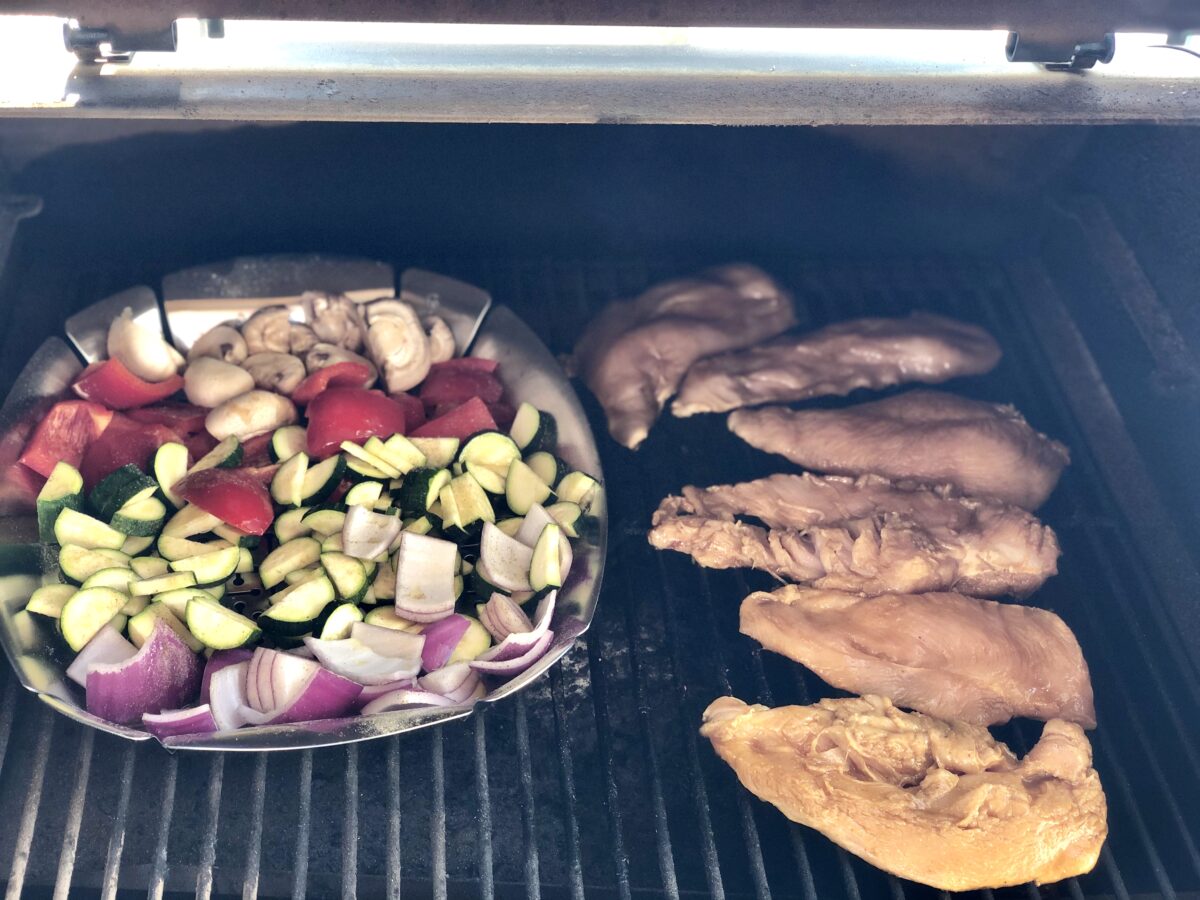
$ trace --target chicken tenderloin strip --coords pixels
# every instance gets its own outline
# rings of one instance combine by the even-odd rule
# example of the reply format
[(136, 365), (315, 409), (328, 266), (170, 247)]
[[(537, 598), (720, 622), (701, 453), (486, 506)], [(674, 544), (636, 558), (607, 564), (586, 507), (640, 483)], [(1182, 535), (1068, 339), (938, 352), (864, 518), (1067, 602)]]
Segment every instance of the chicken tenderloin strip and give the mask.
[(771, 709), (726, 696), (715, 700), (705, 711), (700, 731), (747, 789), (795, 822), (817, 829), (841, 847), (892, 874), (950, 892), (1033, 883), (1046, 884), (1087, 873), (1094, 867), (1107, 835), (1107, 806), (1088, 740), (1078, 725), (1055, 719), (1047, 723), (1038, 742), (1021, 761), (982, 727), (901, 711), (884, 698), (872, 695)]
[(807, 469), (843, 475), (877, 474), (898, 481), (911, 480), (931, 484), (949, 484), (964, 494), (994, 498), (1032, 511), (1042, 504), (1052, 491), (1069, 460), (1068, 448), (1033, 429), (1015, 408), (968, 399), (940, 391), (914, 390), (899, 395), (835, 410), (792, 410), (778, 406), (732, 412), (727, 419), (730, 430), (756, 448), (781, 455)]
[(771, 403), (784, 403), (831, 395), (842, 396), (860, 388), (879, 389), (908, 382), (939, 383), (961, 376), (987, 373), (1000, 361), (1001, 351), (993, 337), (980, 327), (930, 313), (917, 312), (903, 318), (866, 318), (843, 321), (807, 334), (787, 335), (749, 349), (729, 352), (699, 360), (689, 370), (670, 409), (679, 417)]
[(694, 277), (658, 284), (635, 299), (610, 303), (589, 325), (575, 346), (572, 369), (582, 376), (605, 410), (611, 435), (623, 445), (634, 450), (642, 441), (692, 363), (701, 357), (754, 344), (796, 325), (792, 297), (765, 273), (750, 265), (730, 265), (705, 271)]
[[(655, 512), (648, 538), (653, 547), (687, 553), (703, 566), (722, 569), (742, 567), (759, 568), (781, 579), (870, 594), (954, 589), (977, 596), (1028, 595), (1055, 573), (1059, 548), (1054, 531), (1027, 512), (1001, 503), (953, 496), (945, 489), (897, 486), (877, 476), (847, 477), (779, 474), (755, 481), (707, 488), (685, 487), (682, 496), (666, 498)], [(738, 520), (738, 516), (750, 516), (769, 527)]]
[(966, 597), (956, 593), (885, 594), (874, 597), (788, 585), (770, 593), (757, 592), (748, 596), (741, 605), (741, 631), (766, 647), (808, 667), (830, 685), (854, 693), (884, 695), (899, 706), (940, 718), (984, 726), (1003, 724), (1012, 718), (1063, 719), (1091, 729), (1097, 724), (1088, 668), (1075, 636), (1061, 618), (1047, 610)]

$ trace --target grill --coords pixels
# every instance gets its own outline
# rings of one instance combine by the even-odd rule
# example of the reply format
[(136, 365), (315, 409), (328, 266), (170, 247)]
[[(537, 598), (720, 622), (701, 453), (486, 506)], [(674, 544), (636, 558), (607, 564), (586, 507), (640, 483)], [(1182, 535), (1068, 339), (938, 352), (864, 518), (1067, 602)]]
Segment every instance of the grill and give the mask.
[[(916, 898), (936, 892), (886, 876), (748, 795), (697, 734), (701, 711), (713, 697), (729, 692), (767, 704), (810, 702), (830, 691), (801, 669), (737, 634), (737, 604), (748, 591), (768, 583), (755, 575), (701, 570), (682, 556), (651, 550), (643, 532), (660, 497), (686, 483), (704, 484), (755, 477), (783, 467), (728, 435), (719, 416), (682, 422), (666, 417), (635, 456), (602, 439), (613, 523), (606, 585), (592, 629), (550, 675), (518, 697), (439, 729), (342, 748), (286, 754), (171, 755), (154, 746), (128, 744), (74, 725), (21, 692), (5, 666), (0, 685), (0, 871), (7, 879), (7, 897), (165, 895), (305, 897), (681, 897)], [(754, 259), (794, 289), (810, 325), (865, 313), (899, 314), (919, 306), (981, 322), (998, 337), (1007, 355), (995, 373), (954, 389), (1019, 405), (1034, 425), (1069, 443), (1075, 460), (1042, 515), (1060, 533), (1062, 572), (1034, 597), (1073, 626), (1091, 666), (1101, 724), (1092, 741), (1110, 805), (1110, 839), (1093, 874), (1041, 890), (1029, 886), (982, 896), (1177, 897), (1200, 892), (1200, 740), (1200, 678), (1175, 622), (1170, 598), (1189, 599), (1196, 571), (1170, 521), (1147, 492), (1145, 469), (1047, 265), (1036, 255), (1015, 258)], [(605, 301), (718, 258), (644, 260), (404, 260), (484, 285), (539, 329), (550, 348), (565, 352), (585, 320)], [(21, 355), (20, 329), (46, 313), (8, 311), (6, 352)], [(1000, 731), (1015, 751), (1026, 752), (1039, 731), (1023, 722)], [(584, 397), (598, 437), (605, 434), (597, 405)], [(1113, 256), (1098, 277), (1128, 275)]]

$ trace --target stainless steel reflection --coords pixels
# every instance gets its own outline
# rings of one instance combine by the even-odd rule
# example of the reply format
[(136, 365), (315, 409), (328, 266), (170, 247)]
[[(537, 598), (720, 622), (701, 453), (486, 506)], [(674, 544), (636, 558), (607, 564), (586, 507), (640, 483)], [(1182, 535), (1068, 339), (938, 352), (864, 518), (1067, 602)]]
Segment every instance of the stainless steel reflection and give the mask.
[(400, 285), (400, 297), (415, 307), (422, 316), (435, 315), (442, 317), (453, 333), (457, 347), (469, 352), (476, 336), (492, 303), (490, 294), (477, 287), (446, 276), (420, 269), (410, 268), (402, 273)]
[(109, 326), (126, 308), (130, 309), (135, 322), (155, 333), (162, 333), (162, 318), (157, 296), (151, 288), (146, 286), (136, 286), (108, 297), (87, 307), (66, 320), (66, 334), (77, 351), (88, 364), (107, 357), (107, 338)]
[[(552, 413), (558, 421), (561, 454), (571, 465), (602, 479), (599, 455), (583, 409), (567, 378), (540, 339), (508, 308), (491, 305), (490, 295), (479, 289), (432, 273), (408, 270), (405, 285), (432, 300), (460, 340), (474, 338), (473, 355), (497, 359), (501, 376), (511, 395)], [(210, 325), (196, 330), (204, 321), (218, 322), (244, 315), (245, 304), (295, 299), (305, 289), (338, 291), (361, 297), (394, 295), (396, 287), (391, 267), (374, 261), (289, 256), (239, 259), (180, 272), (164, 278), (164, 303), (169, 330), (184, 347)], [(63, 675), (72, 655), (49, 621), (22, 611), (30, 595), (41, 584), (61, 580), (55, 555), (37, 541), (36, 522), (29, 507), (0, 513), (0, 642), (22, 684), (53, 708), (80, 723), (132, 740), (148, 740), (148, 733), (101, 720), (86, 711), (83, 690)], [(431, 709), (418, 709), (295, 725), (249, 728), (213, 735), (166, 740), (171, 749), (250, 751), (313, 748), (359, 741), (411, 731), (470, 715), (471, 705)], [(549, 652), (531, 669), (496, 688), (483, 702), (494, 702), (525, 689), (563, 656), (592, 621), (600, 589), (606, 548), (607, 513), (602, 490), (590, 511), (596, 523), (577, 543), (571, 575), (561, 592), (553, 624), (555, 639)], [(0, 435), (27, 433), (29, 418), (66, 392), (82, 366), (65, 342), (52, 337), (31, 357), (0, 412)], [(149, 288), (135, 288), (101, 301), (71, 318), (70, 335), (80, 354), (90, 361), (102, 352), (109, 321), (127, 305), (148, 325), (158, 317), (158, 301)]]

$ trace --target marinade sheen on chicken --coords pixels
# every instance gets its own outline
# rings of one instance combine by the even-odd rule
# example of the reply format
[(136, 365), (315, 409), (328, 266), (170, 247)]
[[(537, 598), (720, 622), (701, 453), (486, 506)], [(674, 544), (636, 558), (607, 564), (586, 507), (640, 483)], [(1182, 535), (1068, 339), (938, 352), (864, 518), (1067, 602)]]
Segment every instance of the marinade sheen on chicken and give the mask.
[(1074, 634), (1059, 616), (1039, 608), (969, 598), (956, 593), (886, 594), (874, 597), (788, 585), (771, 592), (750, 594), (741, 605), (741, 631), (770, 649), (808, 667), (830, 685), (854, 693), (884, 695), (898, 705), (944, 719), (985, 726), (1004, 723), (1015, 717), (1068, 720), (1089, 729), (1097, 725), (1088, 668)]
[(728, 418), (729, 429), (754, 447), (783, 456), (800, 466), (822, 472), (849, 475), (873, 473), (897, 480), (910, 479), (931, 484), (950, 484), (964, 494), (994, 498), (1032, 511), (1050, 495), (1070, 457), (1066, 447), (1031, 428), (1016, 408), (968, 399), (939, 391), (915, 390), (898, 395), (837, 410), (794, 410), (778, 407), (733, 411)]
[(575, 346), (573, 365), (603, 406), (613, 438), (628, 448), (639, 446), (692, 363), (703, 356), (750, 345), (783, 332), (795, 324), (792, 297), (763, 271), (748, 265), (730, 265), (705, 271), (694, 277), (659, 284), (633, 300), (612, 302), (591, 322)]
[[(667, 497), (655, 512), (648, 538), (653, 547), (688, 553), (700, 564), (712, 568), (756, 567), (781, 578), (827, 588), (874, 594), (952, 589), (978, 596), (1028, 595), (1055, 573), (1059, 548), (1054, 531), (1024, 510), (995, 501), (957, 497), (948, 489), (894, 484), (878, 476), (850, 477), (778, 474), (751, 482), (705, 488), (683, 487), (683, 496)], [(738, 521), (740, 516), (752, 517), (769, 527)]]
[(817, 829), (839, 845), (885, 871), (944, 890), (957, 891), (1016, 885), (1032, 881), (1042, 885), (1086, 873), (1094, 867), (1107, 834), (1106, 802), (1086, 736), (1077, 725), (1059, 720), (1048, 721), (1036, 746), (1020, 761), (982, 727), (900, 711), (883, 697), (867, 696), (771, 709), (729, 697), (718, 698), (706, 709), (701, 731), (750, 792), (779, 808), (789, 819)]
[(759, 346), (704, 358), (691, 366), (672, 404), (672, 413), (678, 417), (770, 403), (791, 402), (822, 396), (845, 395), (858, 388), (877, 389), (910, 382), (939, 383), (959, 376), (986, 373), (997, 364), (1002, 354), (995, 340), (982, 327), (920, 311), (904, 318), (864, 318), (845, 321), (809, 333), (786, 335)]

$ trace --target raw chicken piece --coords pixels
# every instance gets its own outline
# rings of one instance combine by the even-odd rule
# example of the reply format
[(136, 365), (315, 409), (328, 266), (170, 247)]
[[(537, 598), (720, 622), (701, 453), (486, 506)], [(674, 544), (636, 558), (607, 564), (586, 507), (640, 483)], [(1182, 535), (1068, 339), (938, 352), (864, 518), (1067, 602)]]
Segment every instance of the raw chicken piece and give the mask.
[(703, 356), (750, 345), (780, 333), (796, 324), (791, 296), (762, 271), (750, 265), (731, 265), (709, 270), (693, 278), (667, 282), (652, 288), (634, 300), (611, 302), (589, 326), (575, 346), (574, 366), (604, 407), (612, 436), (621, 444), (634, 450), (644, 439), (691, 364)]
[(1002, 354), (992, 336), (978, 326), (919, 311), (905, 318), (864, 318), (841, 322), (811, 333), (783, 336), (763, 345), (710, 357), (697, 362), (688, 372), (671, 407), (675, 416), (722, 411), (774, 402), (792, 402), (820, 396), (845, 395), (858, 388), (878, 389), (908, 382), (938, 383), (963, 375), (983, 374), (996, 366)]
[(1004, 723), (1016, 716), (1043, 719), (1060, 718), (1093, 729), (1096, 720), (1088, 668), (1074, 634), (1057, 614), (1037, 608), (969, 598), (955, 593), (885, 594), (872, 598), (836, 591), (824, 591), (789, 585), (770, 593), (757, 592), (747, 596), (741, 607), (741, 631), (771, 649), (807, 666), (830, 685), (854, 693), (882, 694), (900, 706), (941, 718), (985, 726)]
[(1031, 428), (1016, 408), (967, 399), (938, 391), (918, 390), (842, 409), (793, 411), (779, 406), (731, 412), (727, 423), (733, 432), (756, 448), (782, 455), (798, 465), (819, 471), (851, 475), (874, 473), (896, 480), (910, 479), (933, 484), (949, 484), (966, 494), (994, 498), (1031, 510), (1041, 505), (1052, 491), (1070, 458), (1066, 447)]
[[(754, 567), (782, 578), (828, 588), (872, 594), (954, 589), (977, 596), (1027, 595), (1055, 574), (1059, 550), (1055, 533), (1026, 511), (995, 501), (956, 497), (947, 489), (895, 485), (883, 478), (805, 475), (779, 474), (755, 481), (707, 488), (684, 487), (682, 497), (667, 497), (656, 511), (648, 538), (652, 546), (691, 554), (703, 566), (714, 568)], [(770, 530), (735, 519), (746, 515), (767, 524)]]
[(882, 697), (870, 696), (771, 709), (724, 696), (707, 707), (701, 732), (749, 790), (797, 822), (817, 829), (836, 843), (887, 872), (944, 890), (961, 891), (1034, 882), (1044, 884), (1087, 873), (1094, 867), (1107, 834), (1106, 802), (1086, 736), (1077, 725), (1059, 720), (1048, 721), (1037, 745), (1020, 761), (983, 728), (900, 711)]

